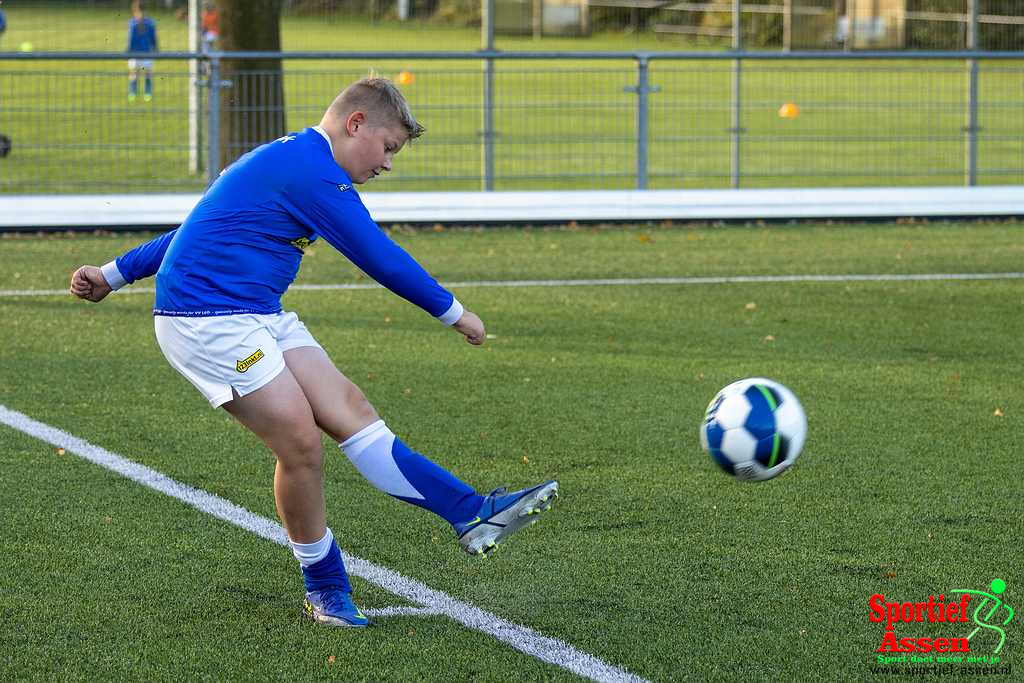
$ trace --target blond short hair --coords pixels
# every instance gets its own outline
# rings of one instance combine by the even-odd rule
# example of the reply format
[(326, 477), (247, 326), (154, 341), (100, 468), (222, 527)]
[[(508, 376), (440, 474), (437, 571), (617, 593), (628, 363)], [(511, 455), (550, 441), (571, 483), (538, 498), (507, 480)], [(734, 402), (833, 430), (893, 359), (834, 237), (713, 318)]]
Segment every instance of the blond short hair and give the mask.
[(377, 126), (386, 125), (401, 125), (405, 130), (409, 139), (416, 139), (425, 132), (425, 128), (415, 119), (403, 95), (391, 81), (383, 77), (369, 76), (353, 83), (341, 92), (330, 105), (328, 112), (337, 117), (344, 119), (357, 110), (365, 113), (371, 125)]

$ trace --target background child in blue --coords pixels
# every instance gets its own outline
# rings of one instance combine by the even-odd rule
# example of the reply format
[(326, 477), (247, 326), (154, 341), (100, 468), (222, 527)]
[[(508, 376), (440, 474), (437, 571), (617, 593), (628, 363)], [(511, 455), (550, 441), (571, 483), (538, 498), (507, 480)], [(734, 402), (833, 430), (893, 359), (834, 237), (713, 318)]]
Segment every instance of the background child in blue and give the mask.
[[(158, 52), (156, 25), (153, 19), (145, 16), (141, 0), (137, 0), (132, 4), (133, 15), (128, 24), (128, 35), (127, 52)], [(138, 95), (138, 78), (141, 71), (144, 75), (144, 100), (148, 102), (153, 99), (153, 60), (132, 58), (128, 61), (129, 75), (129, 90), (128, 97), (130, 102), (134, 102)]]
[(465, 551), (482, 556), (549, 507), (559, 485), (552, 480), (511, 494), (500, 488), (485, 496), (398, 440), (357, 386), (340, 372), (294, 313), (283, 311), (279, 299), (296, 276), (305, 246), (322, 237), (372, 278), (464, 336), (472, 346), (485, 343), (485, 325), (374, 224), (354, 187), (392, 169), (392, 160), (408, 140), (423, 133), (399, 91), (387, 79), (366, 78), (348, 87), (332, 103), (318, 125), (251, 150), (220, 175), (179, 228), (145, 243), (101, 267), (83, 266), (72, 275), (71, 293), (94, 302), (126, 284), (156, 273), (155, 328), (158, 342), (167, 360), (216, 407), (220, 406), (260, 437), (278, 457), (274, 485), (276, 504), (307, 584), (305, 613), (316, 621), (343, 626), (366, 626), (367, 620), (351, 600), (351, 587), (332, 531), (326, 526), (321, 431), (331, 436), (364, 477), (379, 490), (437, 514), (451, 524)]

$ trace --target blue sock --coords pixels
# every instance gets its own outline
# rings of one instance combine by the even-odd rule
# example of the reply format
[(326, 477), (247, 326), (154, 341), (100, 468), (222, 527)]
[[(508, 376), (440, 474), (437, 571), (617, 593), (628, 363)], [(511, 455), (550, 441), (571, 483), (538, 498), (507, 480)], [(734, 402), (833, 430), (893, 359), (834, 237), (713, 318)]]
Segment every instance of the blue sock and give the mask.
[(476, 514), (484, 500), (474, 489), (444, 469), (409, 448), (396, 437), (393, 442), (391, 455), (408, 482), (414, 487), (421, 497), (410, 497), (395, 495), (395, 497), (433, 512), (452, 524), (467, 521)]
[(338, 589), (344, 592), (351, 592), (351, 586), (337, 543), (333, 540), (330, 549), (325, 557), (318, 562), (307, 567), (302, 567), (306, 591), (315, 591), (324, 590), (329, 588)]
[(129, 80), (129, 95), (137, 95), (138, 87), (137, 80)]
[(476, 514), (484, 499), (470, 486), (423, 456), (411, 450), (390, 431), (380, 419), (341, 444), (343, 451), (367, 480), (380, 490), (399, 499), (431, 511), (452, 524), (468, 521)]
[(145, 94), (151, 96), (153, 91), (152, 78), (148, 76), (145, 78), (144, 89)]

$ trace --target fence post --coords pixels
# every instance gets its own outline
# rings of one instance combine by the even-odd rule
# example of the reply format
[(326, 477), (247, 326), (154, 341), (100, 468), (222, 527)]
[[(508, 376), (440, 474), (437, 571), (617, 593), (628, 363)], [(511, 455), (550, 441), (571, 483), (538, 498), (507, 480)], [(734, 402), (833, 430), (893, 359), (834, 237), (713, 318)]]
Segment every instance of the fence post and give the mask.
[[(482, 118), (483, 136), (482, 163), (483, 167), (482, 190), (491, 192), (494, 188), (494, 75), (494, 58), (485, 56), (483, 66), (483, 97)], [(487, 51), (494, 51), (494, 24), (495, 0), (483, 0), (482, 43), (482, 48)]]
[[(732, 97), (731, 148), (731, 188), (736, 189), (740, 188), (741, 170), (741, 149), (742, 121), (741, 116), (742, 100), (741, 85), (742, 61), (737, 58), (733, 62)], [(742, 0), (734, 0), (732, 22), (733, 20), (732, 43), (732, 51), (739, 52), (742, 48), (742, 37), (741, 8)]]
[(783, 5), (783, 50), (789, 53), (792, 49), (792, 34), (793, 12), (793, 0), (784, 0)]
[[(967, 121), (964, 130), (967, 136), (965, 168), (966, 174), (966, 185), (975, 186), (977, 181), (978, 131), (978, 85), (979, 71), (977, 59), (967, 59), (968, 79), (968, 102)], [(970, 23), (967, 34), (967, 50), (978, 50), (979, 0), (970, 0)]]
[(844, 42), (844, 51), (850, 51), (856, 49), (856, 20), (857, 0), (847, 0), (846, 8), (847, 24), (847, 31)]
[(648, 99), (649, 87), (649, 62), (647, 56), (641, 55), (638, 59), (638, 68), (637, 93), (638, 97), (637, 114), (637, 157), (636, 161), (637, 173), (636, 186), (639, 191), (647, 188), (648, 176), (649, 103)]
[[(189, 59), (189, 172), (196, 175), (202, 171), (202, 150), (201, 63), (195, 59)], [(200, 18), (199, 0), (189, 0), (187, 9), (188, 13), (188, 50), (192, 52), (200, 52), (202, 44)]]
[(215, 181), (220, 172), (220, 91), (222, 86), (221, 77), (221, 65), (219, 56), (213, 54), (209, 59), (209, 108), (208, 112), (209, 120), (207, 179), (208, 186)]

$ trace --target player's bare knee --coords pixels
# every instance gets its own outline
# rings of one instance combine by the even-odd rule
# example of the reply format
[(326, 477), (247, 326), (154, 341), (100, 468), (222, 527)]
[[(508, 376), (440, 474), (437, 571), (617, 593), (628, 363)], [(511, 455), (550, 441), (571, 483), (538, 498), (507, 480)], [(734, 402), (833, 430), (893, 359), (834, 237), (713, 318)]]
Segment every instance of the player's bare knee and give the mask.
[(348, 393), (346, 402), (348, 407), (349, 412), (353, 417), (355, 421), (365, 424), (369, 424), (379, 419), (378, 413), (362, 392), (356, 385), (352, 384)]
[(378, 420), (379, 416), (377, 412), (372, 405), (364, 398), (353, 410), (354, 415), (360, 423), (367, 425)]
[(291, 436), (280, 448), (275, 450), (278, 460), (283, 467), (290, 469), (312, 469), (319, 470), (323, 469), (324, 455), (322, 441), (318, 430), (304, 430)]

